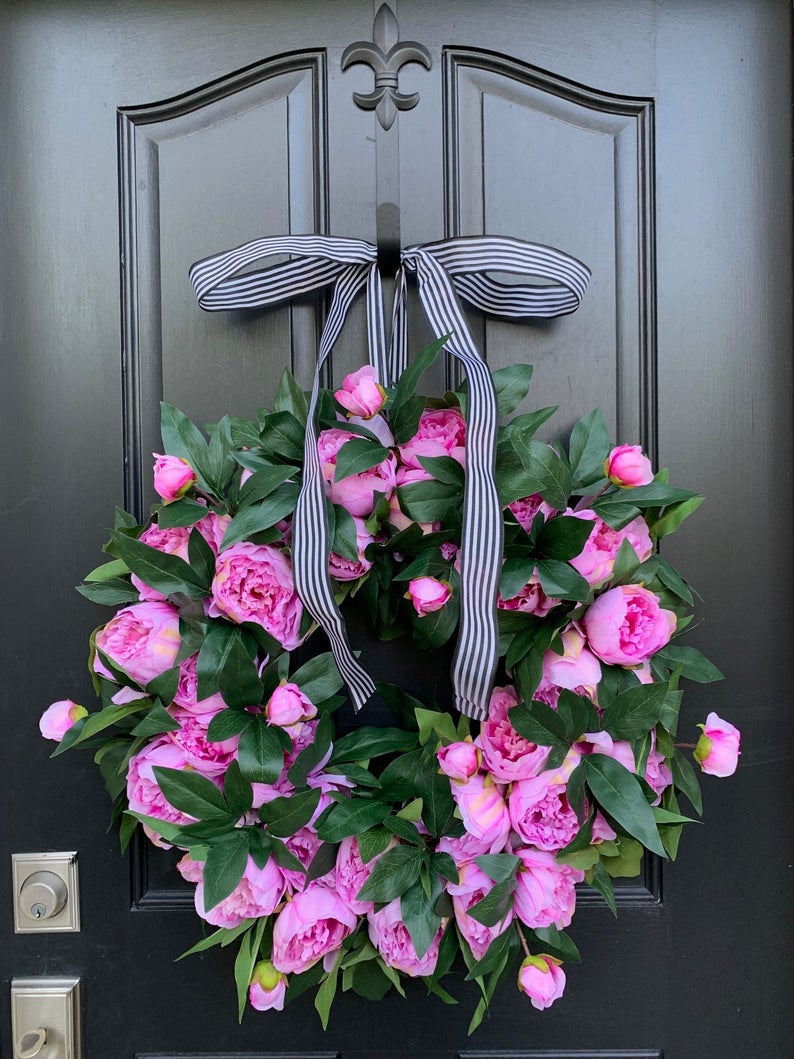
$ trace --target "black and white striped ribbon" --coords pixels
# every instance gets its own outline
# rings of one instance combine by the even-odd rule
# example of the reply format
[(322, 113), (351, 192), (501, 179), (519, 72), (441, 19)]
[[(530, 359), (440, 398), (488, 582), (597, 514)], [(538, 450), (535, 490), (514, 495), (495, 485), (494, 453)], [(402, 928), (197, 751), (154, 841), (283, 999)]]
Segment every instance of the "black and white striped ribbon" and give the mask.
[[(262, 238), (193, 264), (189, 274), (200, 306), (209, 311), (273, 305), (334, 283), (333, 299), (321, 338), (306, 433), (303, 483), (293, 522), (293, 565), (297, 591), (308, 610), (325, 631), (356, 710), (361, 708), (374, 691), (373, 681), (353, 656), (333, 593), (328, 570), (329, 536), (315, 422), (321, 370), (344, 323), (347, 312), (363, 286), (367, 292), (369, 359), (383, 385), (393, 384), (407, 365), (407, 271), (416, 273), (421, 301), (435, 335), (450, 334), (446, 349), (462, 362), (468, 379), (467, 452), (461, 555), (461, 620), (452, 673), (455, 703), (462, 713), (477, 718), (485, 717), (498, 658), (496, 601), (501, 563), (502, 515), (494, 478), (497, 406), (491, 375), (473, 341), (456, 295), (485, 311), (510, 318), (565, 315), (579, 307), (591, 274), (584, 265), (558, 250), (505, 237), (464, 237), (403, 249), (396, 279), (391, 342), (386, 346), (381, 283), (375, 246), (362, 240), (316, 236)], [(493, 279), (488, 272), (536, 275), (551, 282), (543, 285), (511, 285)], [(291, 254), (292, 260), (267, 269), (239, 274), (256, 260), (278, 254)]]

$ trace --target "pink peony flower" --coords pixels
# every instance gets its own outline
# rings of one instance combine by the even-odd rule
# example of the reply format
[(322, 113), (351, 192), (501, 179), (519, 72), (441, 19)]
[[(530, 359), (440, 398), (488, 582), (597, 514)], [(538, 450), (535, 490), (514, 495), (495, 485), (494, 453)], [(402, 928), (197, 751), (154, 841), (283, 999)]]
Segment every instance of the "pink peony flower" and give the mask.
[[(313, 827), (305, 826), (287, 839), (285, 843), (288, 849), (299, 861), (304, 869), (308, 869), (314, 857), (322, 844)], [(295, 869), (281, 869), (292, 892), (301, 892), (307, 887), (306, 873)], [(336, 876), (336, 869), (332, 866), (325, 875), (316, 880), (318, 885), (327, 886), (335, 886)], [(322, 799), (315, 816), (330, 804), (330, 799)]]
[(468, 862), (459, 869), (459, 883), (447, 883), (446, 888), (452, 899), (456, 923), (476, 959), (483, 959), (492, 941), (509, 927), (513, 919), (513, 910), (509, 909), (503, 920), (491, 927), (486, 927), (468, 914), (472, 906), (489, 894), (495, 884), (474, 862)]
[(559, 781), (547, 772), (540, 775), (512, 783), (508, 799), (509, 814), (512, 826), (524, 842), (541, 850), (554, 851), (562, 848), (572, 840), (578, 831), (579, 822), (567, 799), (565, 781)]
[(518, 499), (507, 506), (518, 522), (528, 534), (531, 530), (533, 521), (538, 513), (542, 513), (546, 520), (559, 513), (543, 500), (540, 494), (536, 493), (524, 498)]
[(233, 545), (220, 554), (211, 588), (212, 598), (208, 606), (208, 614), (213, 617), (225, 617), (239, 624), (250, 621), (260, 625), (288, 651), (293, 650), (302, 641), (299, 632), (303, 608), (295, 589), (290, 561), (282, 551), (272, 546), (243, 542)]
[(504, 848), (510, 829), (510, 816), (501, 791), (490, 776), (479, 773), (463, 783), (455, 783), (451, 785), (452, 793), (461, 815), (467, 832), (482, 843), (484, 848), (479, 852), (499, 852)]
[(737, 768), (740, 742), (740, 731), (730, 723), (722, 719), (712, 711), (707, 717), (705, 724), (699, 726), (703, 733), (699, 739), (693, 754), (703, 772), (719, 777), (731, 776)]
[(544, 1010), (563, 994), (566, 982), (566, 977), (560, 965), (561, 961), (547, 954), (542, 954), (537, 956), (528, 956), (523, 962), (519, 971), (518, 988), (529, 996), (532, 1004), (538, 1010)]
[(261, 870), (249, 855), (243, 876), (231, 894), (211, 909), (205, 909), (203, 877), (198, 883), (195, 894), (195, 907), (198, 915), (214, 926), (232, 928), (247, 920), (270, 915), (282, 900), (286, 889), (284, 876), (271, 857)]
[(375, 538), (367, 529), (363, 519), (353, 516), (356, 532), (357, 559), (353, 560), (341, 556), (331, 551), (329, 557), (329, 572), (331, 577), (338, 581), (350, 581), (360, 578), (372, 568), (372, 561), (366, 558), (365, 551), (369, 544), (373, 543)]
[(280, 912), (273, 927), (272, 961), (277, 969), (285, 973), (300, 973), (310, 967), (327, 954), (339, 948), (344, 938), (354, 930), (358, 922), (357, 917), (337, 893), (316, 883), (310, 883), (306, 890), (295, 895)]
[(437, 756), (441, 772), (455, 782), (463, 782), (470, 779), (478, 771), (481, 757), (481, 750), (471, 741), (462, 741), (449, 744), (437, 750)]
[(676, 615), (672, 612), (661, 608), (658, 597), (642, 586), (630, 584), (617, 587), (602, 594), (586, 611), (583, 621), (590, 647), (601, 660), (609, 664), (632, 666), (644, 662), (668, 643), (676, 627)]
[(424, 576), (410, 580), (408, 591), (404, 597), (410, 600), (418, 616), (422, 617), (442, 609), (452, 597), (452, 588), (448, 582), (429, 576)]
[(490, 698), (488, 718), (482, 724), (480, 739), (482, 746), (483, 763), (495, 780), (506, 783), (536, 775), (543, 769), (550, 753), (550, 748), (538, 746), (518, 734), (509, 721), (509, 709), (517, 704), (518, 699), (513, 686), (495, 687)]
[(508, 599), (504, 599), (500, 591), (497, 595), (497, 607), (505, 610), (533, 614), (543, 619), (556, 606), (560, 603), (560, 599), (547, 596), (542, 589), (537, 571), (535, 570), (526, 584), (516, 595)]
[(584, 872), (557, 862), (552, 852), (523, 848), (519, 848), (514, 851), (521, 861), (517, 877), (517, 885), (514, 895), (514, 912), (524, 924), (532, 928), (554, 925), (562, 930), (570, 924), (575, 908), (575, 894), (574, 885), (584, 880)]
[(356, 837), (350, 837), (342, 840), (337, 853), (336, 866), (336, 889), (339, 895), (351, 910), (358, 915), (366, 914), (374, 909), (374, 902), (357, 900), (357, 895), (369, 878), (371, 871), (379, 857), (374, 858), (366, 864), (362, 861)]
[(326, 490), (332, 502), (343, 506), (351, 515), (366, 518), (372, 513), (375, 502), (375, 494), (383, 494), (388, 498), (392, 496), (396, 483), (397, 460), (392, 453), (380, 463), (358, 474), (350, 475), (338, 481), (334, 481), (338, 453), (347, 442), (358, 436), (335, 428), (321, 431), (317, 442), (322, 474), (326, 485)]
[[(150, 742), (131, 758), (127, 770), (127, 794), (130, 810), (161, 820), (181, 825), (194, 822), (192, 818), (174, 808), (167, 800), (155, 778), (153, 770), (155, 766), (183, 770), (189, 768), (188, 754), (164, 734)], [(170, 844), (166, 842), (145, 824), (143, 829), (152, 843), (162, 848), (171, 848)]]
[(419, 457), (431, 457), (450, 456), (465, 467), (465, 447), (466, 427), (464, 418), (457, 407), (436, 409), (426, 409), (421, 415), (416, 434), (411, 440), (399, 447), (401, 466), (398, 482), (402, 483), (405, 470), (421, 471), (426, 473), (419, 462)]
[(281, 1011), (284, 1007), (287, 982), (286, 976), (277, 970), (269, 960), (261, 960), (254, 967), (249, 987), (249, 1001), (256, 1010), (274, 1010)]
[(378, 382), (374, 367), (367, 365), (357, 371), (346, 376), (340, 389), (336, 391), (334, 395), (336, 399), (349, 414), (366, 420), (377, 414), (383, 406), (386, 400), (386, 392)]
[(595, 698), (597, 686), (601, 678), (601, 666), (594, 654), (587, 648), (585, 636), (575, 626), (571, 625), (562, 632), (563, 654), (559, 655), (550, 650), (545, 651), (543, 659), (543, 675), (549, 683), (574, 692), (588, 695), (591, 699)]
[(167, 503), (173, 502), (186, 494), (196, 481), (196, 474), (188, 462), (178, 457), (153, 453), (155, 458), (154, 471), (154, 487), (159, 496)]
[(198, 654), (194, 654), (180, 662), (180, 674), (178, 686), (174, 698), (174, 704), (189, 713), (196, 715), (202, 719), (202, 723), (206, 726), (215, 714), (228, 707), (219, 691), (204, 699), (198, 700), (198, 689), (197, 664)]
[(612, 449), (604, 463), (604, 474), (614, 484), (622, 488), (627, 488), (648, 485), (653, 481), (653, 470), (649, 459), (642, 454), (641, 445), (621, 445)]
[(653, 546), (645, 520), (639, 516), (621, 530), (615, 530), (598, 517), (592, 509), (584, 509), (580, 511), (566, 510), (565, 515), (594, 523), (593, 528), (584, 545), (581, 553), (570, 560), (571, 565), (584, 577), (591, 586), (602, 584), (611, 576), (617, 554), (624, 539), (629, 541), (641, 562), (646, 560), (653, 553)]
[(222, 541), (231, 519), (229, 515), (219, 515), (214, 512), (209, 512), (205, 517), (195, 524), (195, 528), (199, 531), (209, 545), (216, 557), (220, 553)]
[(50, 705), (41, 716), (39, 723), (39, 727), (42, 737), (60, 742), (68, 730), (80, 719), (88, 715), (88, 711), (82, 706), (69, 699), (58, 701)]
[[(179, 630), (179, 615), (176, 609), (165, 602), (145, 602), (121, 609), (96, 635), (96, 647), (133, 680), (143, 686), (160, 674), (173, 667), (181, 642)], [(97, 654), (94, 660), (94, 670), (110, 679), (114, 679)]]
[(239, 744), (239, 735), (222, 741), (209, 741), (207, 737), (207, 724), (210, 718), (200, 717), (178, 707), (168, 711), (181, 726), (179, 731), (168, 733), (168, 737), (185, 752), (186, 760), (186, 767), (194, 770), (208, 778), (215, 779), (224, 776), (232, 760), (236, 758)]
[[(176, 555), (186, 561), (188, 560), (188, 541), (190, 533), (190, 528), (184, 527), (175, 527), (162, 529), (154, 523), (141, 533), (139, 540), (160, 552)], [(137, 589), (142, 600), (151, 601), (163, 601), (166, 597), (161, 593), (149, 586), (133, 572), (131, 582)]]
[(403, 922), (399, 898), (396, 898), (377, 912), (368, 913), (369, 935), (370, 939), (388, 965), (412, 977), (429, 975), (433, 973), (438, 959), (438, 951), (443, 929), (439, 929), (428, 950), (422, 957), (418, 957), (411, 937)]
[(301, 690), (298, 686), (292, 683), (283, 683), (275, 689), (265, 708), (267, 719), (269, 723), (285, 728), (310, 720), (316, 716), (317, 708)]

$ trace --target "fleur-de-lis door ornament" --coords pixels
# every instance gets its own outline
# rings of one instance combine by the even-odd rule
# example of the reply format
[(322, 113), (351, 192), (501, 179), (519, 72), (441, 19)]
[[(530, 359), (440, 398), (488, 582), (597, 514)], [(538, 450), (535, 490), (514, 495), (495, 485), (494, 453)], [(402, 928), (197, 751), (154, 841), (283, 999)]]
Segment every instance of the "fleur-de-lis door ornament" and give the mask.
[(364, 63), (372, 68), (375, 74), (374, 91), (367, 93), (353, 92), (353, 98), (356, 104), (363, 109), (375, 111), (380, 124), (384, 130), (390, 129), (399, 110), (410, 110), (419, 102), (419, 93), (404, 94), (398, 90), (398, 74), (401, 67), (410, 62), (417, 62), (429, 70), (431, 66), (430, 52), (416, 41), (399, 41), (399, 29), (396, 17), (385, 2), (379, 9), (373, 22), (373, 42), (357, 41), (347, 47), (342, 55), (341, 67), (343, 71), (353, 64)]

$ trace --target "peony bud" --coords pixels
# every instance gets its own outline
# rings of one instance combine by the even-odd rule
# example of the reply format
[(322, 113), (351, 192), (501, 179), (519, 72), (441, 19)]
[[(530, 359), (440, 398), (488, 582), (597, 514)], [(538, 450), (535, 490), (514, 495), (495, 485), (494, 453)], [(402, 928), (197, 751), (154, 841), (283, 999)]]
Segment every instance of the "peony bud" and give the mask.
[(441, 772), (454, 781), (463, 782), (471, 778), (478, 770), (481, 758), (481, 752), (472, 741), (463, 741), (449, 744), (436, 750)]
[(56, 702), (49, 706), (44, 712), (39, 722), (40, 732), (44, 738), (52, 739), (60, 742), (68, 730), (80, 719), (87, 716), (88, 712), (83, 706), (68, 699)]
[(622, 488), (628, 488), (647, 485), (653, 481), (653, 471), (649, 459), (643, 455), (641, 447), (637, 445), (621, 445), (612, 449), (604, 464), (604, 472), (613, 484)]
[(356, 372), (350, 374), (344, 379), (342, 387), (334, 393), (336, 399), (346, 410), (349, 416), (355, 416), (366, 420), (371, 418), (377, 414), (383, 406), (386, 400), (386, 393), (382, 386), (377, 382), (375, 369), (370, 366), (364, 366)]
[(565, 973), (561, 970), (561, 961), (547, 954), (528, 956), (521, 965), (518, 978), (518, 989), (529, 996), (532, 1004), (537, 1010), (544, 1010), (563, 994), (566, 981)]
[(249, 1001), (254, 1008), (261, 1011), (271, 1009), (281, 1011), (284, 1006), (287, 981), (287, 976), (277, 970), (269, 960), (261, 960), (254, 967), (249, 988)]
[(196, 474), (188, 462), (178, 457), (153, 453), (155, 457), (154, 472), (154, 488), (159, 495), (167, 504), (183, 497), (196, 482)]
[(276, 688), (267, 704), (265, 711), (269, 723), (285, 728), (313, 718), (317, 715), (317, 708), (301, 690), (298, 686), (292, 683), (285, 683)]
[(410, 599), (417, 614), (421, 617), (443, 608), (452, 596), (452, 588), (448, 582), (429, 576), (414, 579), (409, 582), (409, 589), (404, 598)]
[(704, 773), (726, 778), (734, 773), (738, 764), (740, 733), (736, 727), (721, 718), (713, 712), (708, 715), (705, 725), (699, 725), (703, 733), (696, 744), (694, 755)]

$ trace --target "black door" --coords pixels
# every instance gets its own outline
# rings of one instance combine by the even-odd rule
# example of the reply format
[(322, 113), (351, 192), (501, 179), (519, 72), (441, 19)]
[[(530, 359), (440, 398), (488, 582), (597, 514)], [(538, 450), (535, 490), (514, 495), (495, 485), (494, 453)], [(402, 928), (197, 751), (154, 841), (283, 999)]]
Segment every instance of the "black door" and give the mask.
[[(378, 0), (159, 3), (154, 0), (20, 0), (2, 5), (0, 118), (3, 279), (3, 850), (1, 1051), (11, 1057), (9, 982), (13, 975), (76, 974), (83, 978), (88, 1059), (236, 1056), (449, 1057), (783, 1057), (791, 1050), (790, 880), (792, 815), (790, 379), (791, 341), (790, 6), (782, 0), (637, 0), (632, 3), (392, 0), (401, 38), (421, 43), (432, 65), (403, 67), (398, 90), (420, 96), (388, 129), (352, 95), (372, 91), (373, 71), (362, 64), (341, 71), (341, 55), (350, 42), (371, 39)], [(106, 617), (70, 589), (93, 566), (115, 503), (146, 507), (149, 453), (157, 449), (157, 401), (163, 397), (200, 421), (251, 413), (269, 399), (285, 363), (308, 384), (321, 304), (304, 304), (263, 314), (201, 314), (192, 300), (186, 268), (198, 258), (258, 236), (314, 231), (376, 239), (379, 206), (397, 205), (403, 245), (458, 234), (507, 234), (558, 247), (590, 264), (594, 280), (580, 313), (543, 326), (472, 320), (491, 366), (529, 360), (537, 366), (533, 405), (561, 404), (560, 430), (598, 403), (620, 441), (640, 440), (677, 481), (705, 491), (708, 502), (668, 551), (705, 597), (692, 638), (727, 675), (723, 684), (689, 689), (681, 730), (716, 709), (743, 729), (742, 766), (733, 781), (705, 784), (705, 827), (687, 834), (675, 865), (650, 865), (639, 883), (621, 890), (617, 923), (597, 898), (583, 894), (573, 930), (585, 963), (569, 972), (566, 998), (542, 1014), (510, 987), (502, 988), (483, 1027), (467, 1041), (473, 990), (458, 1008), (445, 1008), (419, 988), (372, 1006), (350, 995), (339, 998), (325, 1035), (306, 996), (281, 1015), (248, 1013), (238, 1028), (230, 958), (216, 950), (175, 965), (172, 960), (199, 937), (198, 923), (168, 859), (139, 848), (123, 861), (106, 826), (107, 798), (87, 756), (71, 754), (51, 762), (36, 725), (42, 708), (67, 694), (90, 700), (85, 660), (87, 634)], [(8, 864), (11, 852), (79, 850), (83, 928), (80, 934), (13, 934)], [(362, 313), (357, 313), (334, 358), (337, 379), (362, 361)]]

